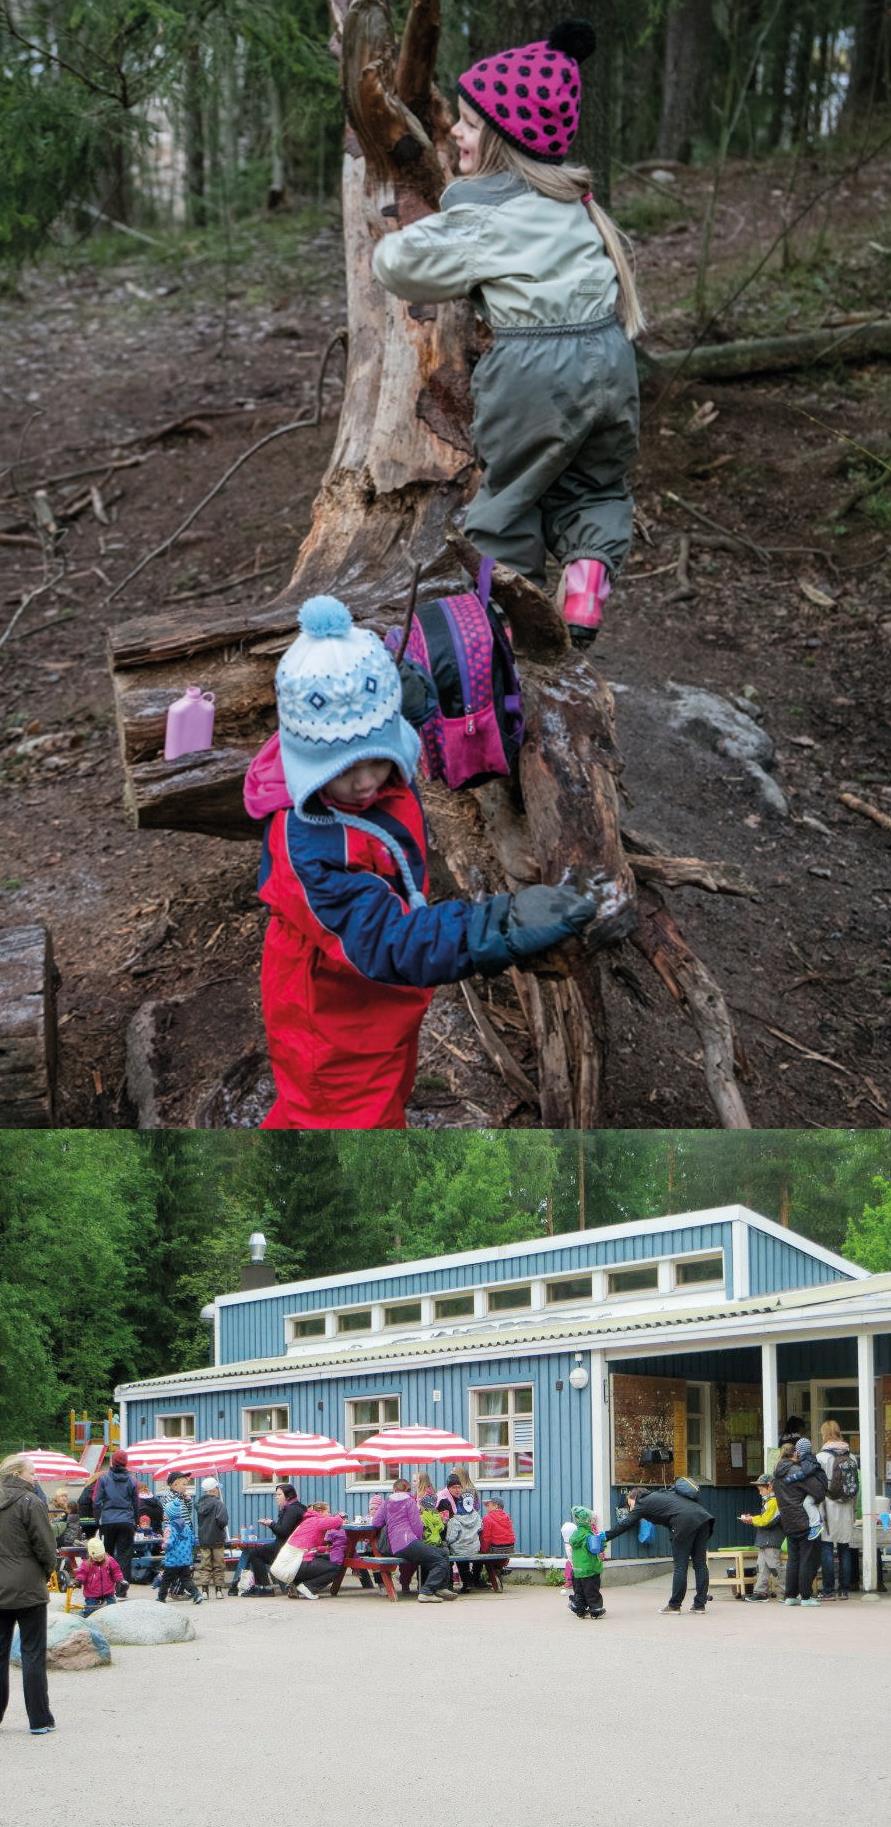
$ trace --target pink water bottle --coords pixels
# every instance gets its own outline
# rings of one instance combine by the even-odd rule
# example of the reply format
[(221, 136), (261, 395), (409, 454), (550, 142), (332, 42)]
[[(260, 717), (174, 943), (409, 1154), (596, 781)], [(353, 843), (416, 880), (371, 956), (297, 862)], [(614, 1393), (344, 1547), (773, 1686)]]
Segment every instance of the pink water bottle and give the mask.
[(184, 754), (210, 748), (212, 743), (215, 709), (214, 695), (197, 685), (190, 685), (183, 696), (170, 705), (167, 715), (164, 754), (165, 760), (172, 761)]

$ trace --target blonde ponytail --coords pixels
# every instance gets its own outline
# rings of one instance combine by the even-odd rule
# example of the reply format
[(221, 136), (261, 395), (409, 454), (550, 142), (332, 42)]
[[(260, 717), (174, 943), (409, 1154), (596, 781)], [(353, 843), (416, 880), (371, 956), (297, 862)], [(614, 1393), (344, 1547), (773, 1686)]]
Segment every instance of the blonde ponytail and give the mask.
[(638, 293), (629, 252), (630, 244), (607, 213), (595, 203), (591, 194), (592, 176), (588, 167), (564, 163), (551, 165), (531, 158), (500, 137), (484, 120), (479, 139), (479, 154), (475, 170), (467, 175), (469, 179), (500, 171), (509, 171), (544, 196), (559, 202), (583, 202), (590, 218), (601, 238), (607, 255), (615, 268), (618, 282), (617, 314), (629, 339), (633, 340), (645, 329), (645, 320)]

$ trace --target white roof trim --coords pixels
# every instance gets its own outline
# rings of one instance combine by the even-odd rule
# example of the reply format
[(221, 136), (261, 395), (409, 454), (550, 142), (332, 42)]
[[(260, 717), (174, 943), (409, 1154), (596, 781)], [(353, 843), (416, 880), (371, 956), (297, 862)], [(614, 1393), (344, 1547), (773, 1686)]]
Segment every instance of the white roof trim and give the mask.
[(682, 1227), (742, 1221), (837, 1269), (845, 1277), (861, 1277), (868, 1272), (806, 1238), (742, 1206), (732, 1205), (702, 1210), (525, 1240), (514, 1244), (397, 1263), (330, 1276), (248, 1290), (241, 1290), (215, 1297), (217, 1306), (242, 1304), (277, 1297), (312, 1293), (327, 1289), (352, 1287), (358, 1282), (376, 1282), (409, 1275), (512, 1259), (639, 1235), (652, 1235)]
[(625, 1324), (614, 1320), (598, 1329), (595, 1317), (553, 1322), (552, 1329), (543, 1333), (546, 1322), (526, 1321), (492, 1340), (492, 1328), (449, 1333), (440, 1340), (419, 1340), (416, 1350), (393, 1351), (393, 1342), (379, 1341), (354, 1358), (330, 1354), (329, 1361), (301, 1362), (288, 1358), (247, 1361), (228, 1367), (229, 1375), (209, 1376), (202, 1372), (185, 1373), (183, 1380), (124, 1384), (115, 1389), (116, 1401), (134, 1402), (221, 1390), (380, 1376), (456, 1360), (489, 1362), (508, 1357), (536, 1357), (562, 1351), (600, 1349), (609, 1358), (653, 1356), (672, 1351), (706, 1349), (747, 1342), (755, 1346), (769, 1336), (789, 1342), (828, 1328), (833, 1338), (862, 1330), (891, 1331), (891, 1273), (869, 1277), (871, 1287), (837, 1284), (751, 1297), (740, 1303), (730, 1303), (727, 1312), (674, 1310), (648, 1322), (638, 1309)]

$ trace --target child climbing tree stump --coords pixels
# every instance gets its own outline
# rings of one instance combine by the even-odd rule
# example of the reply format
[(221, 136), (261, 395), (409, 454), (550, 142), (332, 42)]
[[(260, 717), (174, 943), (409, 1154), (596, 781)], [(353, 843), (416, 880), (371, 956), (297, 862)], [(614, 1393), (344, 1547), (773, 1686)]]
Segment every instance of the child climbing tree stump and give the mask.
[[(185, 625), (163, 617), (126, 624), (111, 634), (111, 659), (129, 803), (136, 823), (207, 831), (242, 836), (234, 802), (248, 756), (274, 725), (274, 661), (293, 636), (295, 606), (317, 592), (343, 596), (356, 619), (382, 630), (399, 617), (417, 561), (425, 598), (462, 588), (461, 567), (475, 575), (480, 557), (453, 527), (476, 482), (470, 434), (470, 373), (487, 336), (465, 301), (406, 305), (385, 292), (372, 277), (371, 252), (388, 222), (399, 228), (430, 212), (453, 174), (449, 116), (433, 77), (439, 30), (439, 0), (412, 0), (400, 46), (382, 0), (330, 0), (348, 115), (343, 187), (349, 337), (345, 393), (335, 445), (289, 585), (277, 603), (252, 612), (208, 610)], [(532, 880), (566, 881), (583, 892), (606, 876), (632, 885), (634, 871), (621, 842), (617, 781), (620, 770), (610, 689), (581, 655), (569, 649), (565, 627), (548, 597), (529, 582), (496, 566), (492, 594), (509, 618), (522, 668), (529, 737), (521, 755), (519, 791), (488, 789), (474, 795), (426, 794), (435, 843), (459, 888), (470, 895)], [(514, 976), (537, 1054), (542, 1123), (592, 1128), (602, 1123), (606, 1027), (599, 966), (578, 943)], [(169, 765), (160, 760), (163, 709), (192, 675), (199, 650), (203, 684), (217, 694), (217, 734), (226, 748)], [(711, 1089), (712, 1059), (719, 1052), (716, 1107), (723, 1122), (747, 1123), (741, 1099), (731, 1109), (723, 1092), (733, 1069), (731, 1025), (720, 990), (711, 984), (719, 1014), (712, 1048), (705, 1046), (706, 998), (688, 1007), (700, 1031)]]

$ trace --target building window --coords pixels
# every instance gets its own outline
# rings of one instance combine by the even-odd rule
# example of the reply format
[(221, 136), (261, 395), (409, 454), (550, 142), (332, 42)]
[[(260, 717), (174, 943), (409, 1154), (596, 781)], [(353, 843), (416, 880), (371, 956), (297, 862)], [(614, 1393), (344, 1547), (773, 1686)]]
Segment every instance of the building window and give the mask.
[(422, 1317), (422, 1305), (420, 1300), (384, 1306), (384, 1325), (388, 1327), (419, 1323)]
[[(243, 1410), (243, 1436), (249, 1444), (258, 1438), (270, 1433), (288, 1430), (290, 1423), (289, 1409), (286, 1404), (267, 1407), (247, 1408)], [(272, 1488), (274, 1482), (265, 1471), (253, 1471), (245, 1474), (244, 1491), (268, 1490)]]
[(169, 1437), (173, 1440), (190, 1441), (195, 1440), (195, 1418), (193, 1413), (187, 1414), (172, 1414), (160, 1415), (156, 1418), (159, 1436), (163, 1438)]
[(475, 1310), (473, 1293), (469, 1292), (456, 1295), (438, 1298), (434, 1301), (434, 1315), (437, 1320), (455, 1318), (463, 1316), (472, 1316)]
[(471, 1438), (483, 1454), (476, 1477), (480, 1483), (493, 1484), (520, 1482), (531, 1485), (534, 1481), (534, 1435), (533, 1390), (531, 1384), (475, 1390), (471, 1392)]
[(290, 1338), (292, 1342), (325, 1335), (325, 1314), (321, 1312), (303, 1317), (291, 1317), (288, 1323), (290, 1330)]
[[(400, 1425), (400, 1397), (388, 1397), (352, 1399), (346, 1402), (347, 1443), (350, 1448), (360, 1448), (368, 1438), (385, 1428)], [(396, 1475), (394, 1468), (384, 1463), (371, 1463), (349, 1475), (351, 1485), (369, 1485), (376, 1486), (386, 1483)]]
[(711, 1442), (710, 1386), (705, 1383), (688, 1383), (686, 1387), (686, 1469), (689, 1477), (699, 1482), (710, 1481), (713, 1476)]
[(676, 1286), (682, 1286), (706, 1283), (723, 1283), (724, 1275), (723, 1252), (713, 1256), (677, 1262), (675, 1266)]
[(527, 1285), (493, 1289), (488, 1292), (488, 1312), (499, 1312), (531, 1308), (531, 1286)]
[(638, 1291), (656, 1289), (658, 1285), (658, 1268), (656, 1264), (636, 1268), (628, 1268), (610, 1272), (607, 1279), (608, 1291), (609, 1295), (621, 1295)]
[(372, 1321), (371, 1308), (367, 1309), (344, 1312), (337, 1315), (337, 1329), (339, 1333), (367, 1331), (371, 1329)]
[(546, 1299), (549, 1304), (592, 1297), (592, 1275), (582, 1275), (581, 1276), (546, 1282)]

